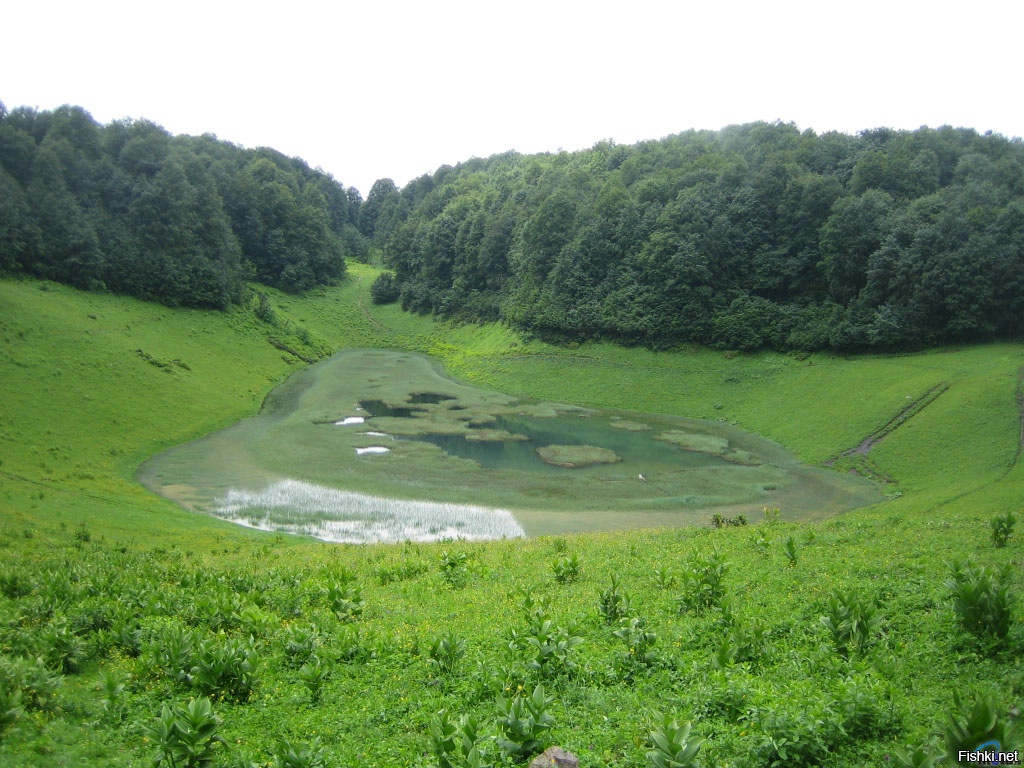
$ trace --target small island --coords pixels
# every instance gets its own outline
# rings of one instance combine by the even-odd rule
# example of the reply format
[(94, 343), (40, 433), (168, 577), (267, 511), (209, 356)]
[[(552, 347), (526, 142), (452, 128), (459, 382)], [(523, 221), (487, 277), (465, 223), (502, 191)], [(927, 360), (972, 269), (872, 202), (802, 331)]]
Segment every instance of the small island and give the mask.
[(612, 450), (595, 446), (583, 445), (548, 445), (536, 449), (539, 456), (545, 463), (567, 468), (576, 468), (600, 464), (609, 464), (618, 462), (622, 459)]

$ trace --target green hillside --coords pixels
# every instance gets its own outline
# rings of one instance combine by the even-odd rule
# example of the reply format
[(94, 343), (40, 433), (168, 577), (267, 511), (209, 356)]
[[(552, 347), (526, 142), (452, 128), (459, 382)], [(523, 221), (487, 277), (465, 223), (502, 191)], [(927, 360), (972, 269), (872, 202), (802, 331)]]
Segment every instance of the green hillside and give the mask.
[[(169, 755), (183, 744), (157, 727), (164, 705), (169, 724), (192, 698), (210, 698), (224, 743), (212, 744), (213, 765), (474, 765), (445, 748), (444, 729), (460, 720), (484, 765), (524, 763), (545, 744), (562, 744), (589, 766), (648, 766), (649, 736), (668, 714), (706, 740), (696, 757), (703, 766), (899, 765), (899, 752), (950, 732), (950, 715), (967, 715), (975, 693), (990, 696), (995, 726), (968, 736), (970, 750), (992, 737), (1008, 747), (1024, 690), (1020, 528), (997, 548), (991, 519), (1021, 512), (1024, 476), (1020, 463), (1023, 345), (1006, 343), (890, 356), (761, 353), (748, 355), (694, 348), (661, 353), (601, 344), (558, 347), (524, 339), (501, 325), (453, 325), (370, 302), (375, 269), (352, 263), (342, 283), (298, 298), (268, 290), (270, 313), (254, 299), (222, 312), (175, 309), (34, 280), (0, 282), (0, 763), (5, 766), (205, 764)], [(435, 357), (455, 380), (525, 398), (724, 421), (780, 443), (807, 462), (870, 475), (884, 485), (887, 502), (809, 524), (769, 511), (749, 525), (567, 535), (506, 542), (345, 546), (252, 531), (187, 511), (145, 490), (133, 477), (145, 458), (256, 413), (270, 389), (296, 370), (341, 348), (404, 349)], [(553, 721), (531, 744), (512, 722), (540, 683)], [(968, 563), (960, 569), (961, 603), (952, 598), (953, 562)]]

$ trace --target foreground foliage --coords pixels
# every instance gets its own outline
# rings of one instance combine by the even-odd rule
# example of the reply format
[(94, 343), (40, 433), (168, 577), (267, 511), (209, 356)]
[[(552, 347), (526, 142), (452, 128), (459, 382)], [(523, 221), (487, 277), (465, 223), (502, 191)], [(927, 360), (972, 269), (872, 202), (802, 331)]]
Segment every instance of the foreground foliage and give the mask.
[[(590, 534), (499, 542), (340, 546), (254, 532), (188, 512), (140, 490), (131, 478), (138, 464), (153, 453), (256, 411), (269, 387), (301, 363), (268, 342), (266, 323), (239, 309), (217, 314), (176, 310), (39, 283), (1, 283), (5, 406), (0, 425), (0, 765), (22, 768), (85, 765), (150, 766), (165, 753), (148, 730), (164, 712), (206, 697), (219, 724), (210, 750), (215, 766), (338, 765), (434, 767), (431, 724), (441, 711), (472, 743), (451, 758), (480, 765), (514, 761), (498, 745), (507, 736), (497, 701), (529, 697), (542, 685), (551, 724), (536, 740), (572, 749), (587, 766), (645, 767), (660, 713), (692, 727), (686, 743), (705, 738), (695, 758), (707, 768), (806, 764), (850, 768), (908, 759), (911, 765), (935, 765), (953, 717), (970, 722), (975, 690), (987, 691), (1002, 734), (1011, 734), (1024, 691), (1018, 538), (997, 547), (990, 534), (992, 517), (1020, 513), (1019, 417), (1013, 393), (1024, 357), (1018, 345), (1001, 345), (886, 358), (763, 355), (734, 357), (698, 350), (663, 355), (601, 346), (562, 350), (515, 338), (501, 328), (440, 327), (388, 307), (364, 311), (371, 271), (355, 265), (351, 283), (298, 301), (270, 292), (279, 322), (307, 329), (315, 344), (294, 347), (309, 354), (341, 343), (398, 346), (439, 355), (457, 376), (503, 391), (598, 406), (629, 397), (642, 411), (722, 417), (793, 447), (806, 461), (825, 462), (888, 422), (912, 396), (946, 380), (948, 391), (871, 450), (867, 460), (842, 464), (887, 476), (888, 503), (815, 522), (795, 524), (787, 507), (749, 516), (748, 524)], [(959, 612), (951, 563), (990, 575), (991, 614), (1007, 632), (972, 631)], [(139, 347), (156, 360), (186, 362), (161, 368), (136, 354)]]

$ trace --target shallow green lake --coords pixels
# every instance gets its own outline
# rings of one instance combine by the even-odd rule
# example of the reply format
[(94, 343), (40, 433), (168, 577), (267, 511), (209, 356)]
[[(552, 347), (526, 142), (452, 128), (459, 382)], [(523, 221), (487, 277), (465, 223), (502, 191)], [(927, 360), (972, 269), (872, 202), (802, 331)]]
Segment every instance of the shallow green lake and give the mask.
[(861, 479), (803, 465), (781, 446), (724, 424), (626, 411), (598, 411), (566, 404), (530, 402), (452, 381), (431, 359), (385, 350), (346, 351), (294, 375), (270, 394), (260, 415), (153, 458), (140, 468), (139, 478), (146, 486), (192, 509), (262, 528), (299, 532), (339, 541), (389, 541), (406, 539), (481, 538), (642, 526), (692, 524), (706, 521), (713, 514), (758, 516), (764, 506), (781, 507), (784, 517), (821, 517), (882, 499), (877, 487)]

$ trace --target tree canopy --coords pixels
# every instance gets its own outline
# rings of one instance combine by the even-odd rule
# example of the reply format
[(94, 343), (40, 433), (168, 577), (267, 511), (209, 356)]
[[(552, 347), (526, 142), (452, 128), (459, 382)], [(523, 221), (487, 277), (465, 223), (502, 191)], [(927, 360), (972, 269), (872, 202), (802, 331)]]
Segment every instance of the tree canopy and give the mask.
[(381, 296), (396, 296), (406, 309), (468, 319), (502, 319), (529, 333), (560, 340), (604, 339), (659, 347), (698, 342), (724, 348), (841, 349), (901, 348), (1019, 336), (1024, 328), (1024, 150), (1020, 141), (958, 128), (866, 131), (856, 136), (799, 130), (789, 123), (753, 123), (712, 131), (692, 131), (627, 147), (604, 142), (582, 152), (525, 156), (511, 153), (471, 161), (415, 180), (399, 192), (381, 188), (382, 216), (375, 218), (372, 236), (382, 244), (396, 283)]
[(21, 108), (0, 111), (0, 270), (26, 273), (91, 289), (100, 288), (174, 305), (223, 308), (241, 299), (248, 278), (295, 293), (343, 276), (346, 256), (360, 258), (366, 254), (366, 242), (357, 227), (362, 200), (355, 189), (346, 190), (328, 175), (268, 148), (248, 150), (206, 135), (200, 137), (172, 136), (161, 127), (145, 120), (124, 120), (101, 126), (79, 107), (62, 107), (50, 112)]
[(873, 129), (857, 135), (803, 131), (788, 123), (754, 123), (710, 131), (691, 131), (626, 147), (603, 141), (588, 150), (526, 156), (512, 152), (443, 167), (400, 188), (389, 178), (376, 181), (365, 200), (328, 175), (268, 148), (244, 149), (211, 136), (175, 136), (146, 120), (123, 120), (101, 127), (80, 107), (62, 107), (51, 112), (0, 107), (0, 271), (29, 273), (87, 288), (101, 288), (171, 304), (224, 308), (242, 297), (247, 279), (297, 293), (343, 276), (346, 258), (366, 259), (373, 247), (389, 269), (371, 291), (375, 302), (400, 301), (404, 309), (466, 320), (502, 320), (529, 334), (560, 341), (603, 339), (658, 348), (697, 343), (732, 349), (889, 349), (1018, 337), (1024, 332), (1024, 143), (963, 128)]

